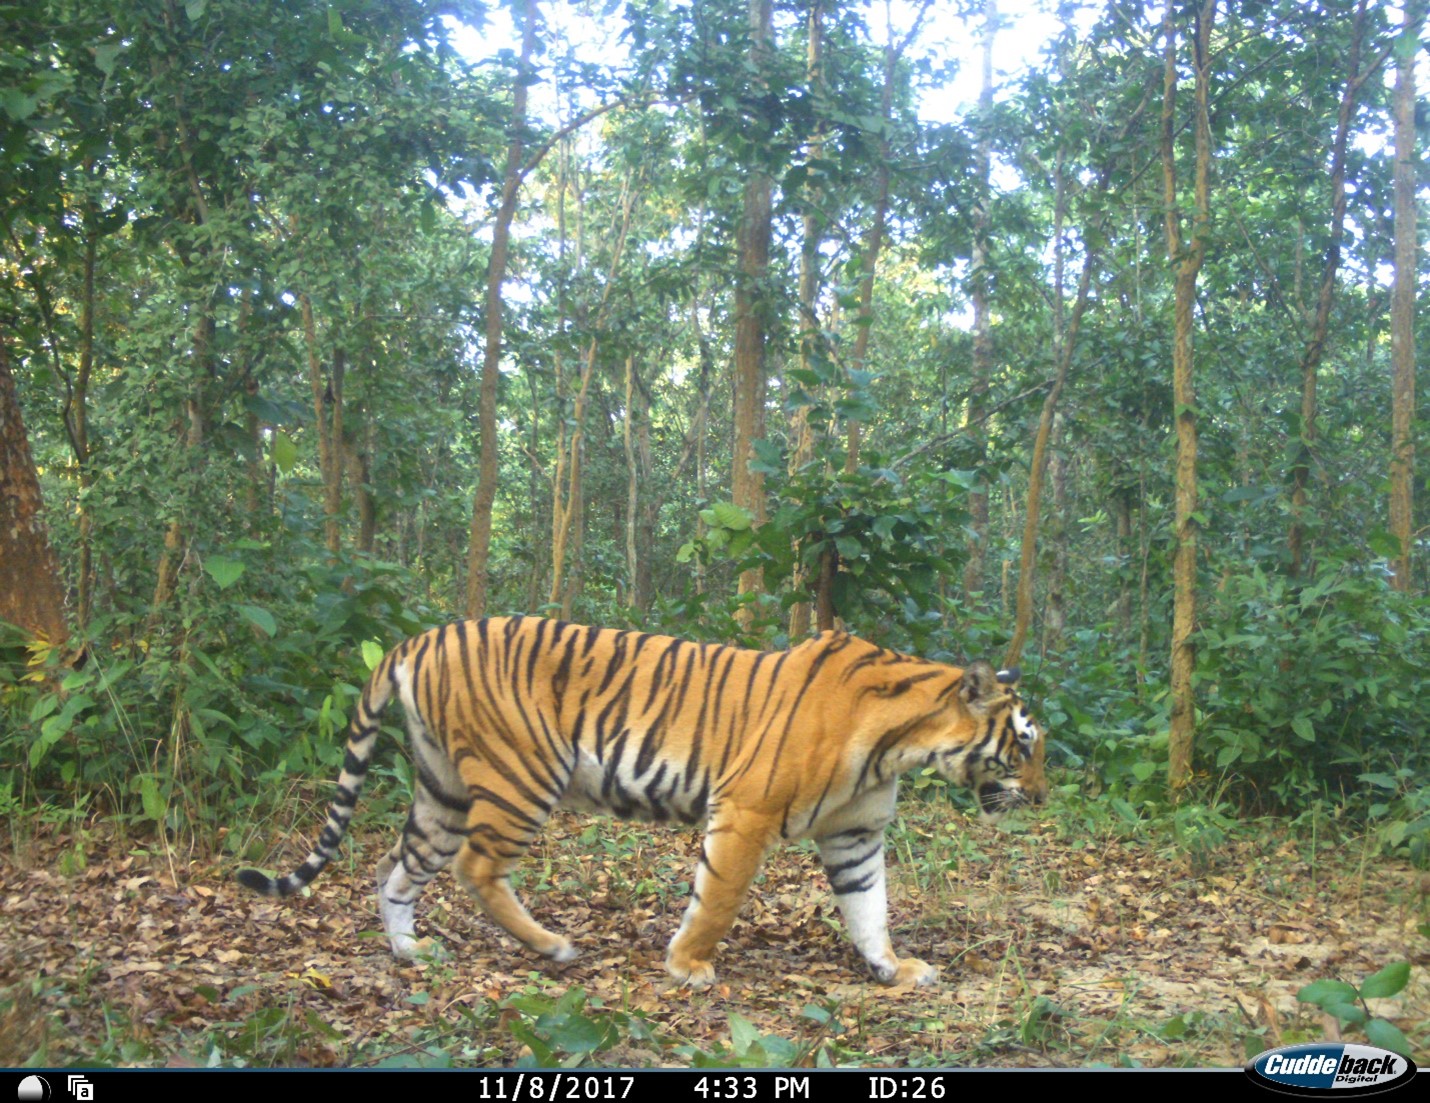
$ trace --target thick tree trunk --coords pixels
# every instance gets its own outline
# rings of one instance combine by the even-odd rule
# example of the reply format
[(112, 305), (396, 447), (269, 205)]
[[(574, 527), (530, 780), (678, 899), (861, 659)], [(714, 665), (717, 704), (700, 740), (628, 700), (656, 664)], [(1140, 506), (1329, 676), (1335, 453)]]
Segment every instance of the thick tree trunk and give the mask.
[(1177, 202), (1175, 150), (1176, 50), (1175, 0), (1169, 0), (1164, 20), (1165, 56), (1161, 151), (1166, 209), (1165, 220), (1169, 259), (1175, 267), (1174, 294), (1173, 391), (1177, 447), (1175, 468), (1173, 616), (1170, 668), (1171, 702), (1168, 781), (1175, 790), (1191, 780), (1195, 722), (1195, 703), (1192, 680), (1195, 658), (1193, 639), (1196, 610), (1197, 479), (1196, 474), (1197, 432), (1193, 367), (1193, 313), (1197, 278), (1204, 259), (1209, 209), (1210, 134), (1208, 104), (1210, 69), (1209, 45), (1216, 0), (1203, 0), (1194, 17), (1193, 51), (1195, 74), (1194, 124), (1196, 157), (1191, 241), (1184, 245)]
[(0, 337), (0, 620), (8, 621), (42, 641), (58, 646), (68, 639), (64, 613), (64, 592), (57, 563), (43, 520), (43, 501), (9, 363), (7, 343)]
[(471, 618), (485, 615), (489, 593), (489, 564), (493, 509), (499, 472), (496, 410), (503, 323), (502, 286), (507, 266), (511, 227), (521, 184), (527, 123), (528, 80), (536, 42), (537, 0), (526, 0), (522, 7), (522, 43), (515, 83), (502, 192), (494, 224), (485, 300), (485, 341), (479, 399), (480, 456), (478, 486), (475, 494), (469, 544), (465, 613)]
[(1414, 440), (1416, 375), (1414, 335), (1417, 241), (1415, 118), (1415, 65), (1420, 55), (1419, 39), (1427, 8), (1424, 0), (1416, 0), (1406, 5), (1398, 57), (1394, 102), (1395, 138), (1395, 274), (1391, 306), (1392, 419), (1390, 478), (1390, 530), (1400, 543), (1400, 555), (1392, 561), (1392, 586), (1408, 593), (1412, 585)]

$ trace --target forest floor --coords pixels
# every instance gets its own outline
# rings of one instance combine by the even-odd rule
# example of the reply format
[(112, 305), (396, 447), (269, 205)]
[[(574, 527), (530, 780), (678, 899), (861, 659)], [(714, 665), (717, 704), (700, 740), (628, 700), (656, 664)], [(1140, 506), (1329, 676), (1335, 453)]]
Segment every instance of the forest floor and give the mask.
[[(431, 961), (395, 963), (377, 919), (371, 871), (392, 836), (367, 830), (305, 895), (284, 902), (257, 897), (235, 885), (233, 859), (191, 859), (104, 826), (48, 828), (28, 817), (0, 833), (0, 1065), (361, 1065), (402, 1063), (505, 1066), (528, 1054), (613, 1068), (720, 1062), (749, 1065), (1022, 1066), (1144, 1065), (1233, 1066), (1272, 1046), (1335, 1036), (1335, 1023), (1295, 999), (1298, 989), (1321, 977), (1358, 982), (1394, 960), (1413, 963), (1408, 988), (1370, 1009), (1403, 1029), (1422, 1061), (1430, 1027), (1430, 942), (1416, 929), (1426, 922), (1427, 874), (1376, 856), (1368, 843), (1295, 836), (1267, 822), (1236, 826), (1190, 856), (1168, 831), (1093, 825), (1084, 813), (1056, 813), (1012, 831), (990, 829), (938, 805), (909, 800), (890, 835), (891, 931), (897, 951), (940, 965), (938, 988), (886, 989), (870, 982), (846, 938), (815, 855), (801, 846), (776, 850), (717, 959), (717, 986), (699, 994), (669, 986), (661, 967), (666, 944), (678, 925), (700, 842), (694, 831), (641, 827), (557, 814), (522, 869), (521, 892), (540, 921), (573, 937), (582, 955), (566, 967), (549, 967), (495, 929), (444, 873), (419, 902), (418, 931), (438, 941)], [(307, 851), (302, 832), (267, 860), (284, 871)]]

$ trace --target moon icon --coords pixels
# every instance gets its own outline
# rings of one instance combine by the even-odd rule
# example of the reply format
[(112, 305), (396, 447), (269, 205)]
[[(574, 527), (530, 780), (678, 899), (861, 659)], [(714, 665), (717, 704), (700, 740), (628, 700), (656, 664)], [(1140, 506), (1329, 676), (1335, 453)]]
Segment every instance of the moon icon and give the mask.
[(24, 1102), (45, 1100), (50, 1098), (50, 1089), (48, 1084), (43, 1078), (36, 1075), (31, 1075), (22, 1079), (18, 1087), (18, 1100)]

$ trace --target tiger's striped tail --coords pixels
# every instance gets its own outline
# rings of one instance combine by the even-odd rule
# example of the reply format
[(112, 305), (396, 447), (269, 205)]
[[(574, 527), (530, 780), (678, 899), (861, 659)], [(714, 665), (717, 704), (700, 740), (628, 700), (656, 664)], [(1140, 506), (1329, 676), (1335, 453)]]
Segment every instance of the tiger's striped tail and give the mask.
[(388, 654), (376, 668), (364, 689), (349, 727), (344, 764), (337, 783), (337, 792), (330, 806), (326, 824), (314, 848), (300, 867), (284, 877), (272, 878), (255, 869), (243, 869), (236, 874), (237, 880), (246, 887), (266, 896), (289, 897), (314, 880), (335, 854), (347, 829), (363, 786), (371, 755), (379, 730), (379, 718), (391, 698), (394, 687), (393, 669), (403, 648), (399, 648)]

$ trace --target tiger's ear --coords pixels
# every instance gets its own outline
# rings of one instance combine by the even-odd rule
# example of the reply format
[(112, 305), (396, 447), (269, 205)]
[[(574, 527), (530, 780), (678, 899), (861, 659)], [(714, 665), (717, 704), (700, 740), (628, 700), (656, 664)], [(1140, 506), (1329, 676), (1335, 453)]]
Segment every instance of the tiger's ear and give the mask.
[(959, 682), (959, 695), (966, 705), (981, 709), (986, 703), (988, 699), (999, 693), (999, 678), (990, 664), (982, 660), (971, 664), (966, 668)]
[(1000, 684), (1011, 687), (1016, 687), (1021, 678), (1021, 669), (1018, 665), (1010, 668), (998, 670), (996, 674), (996, 679)]

